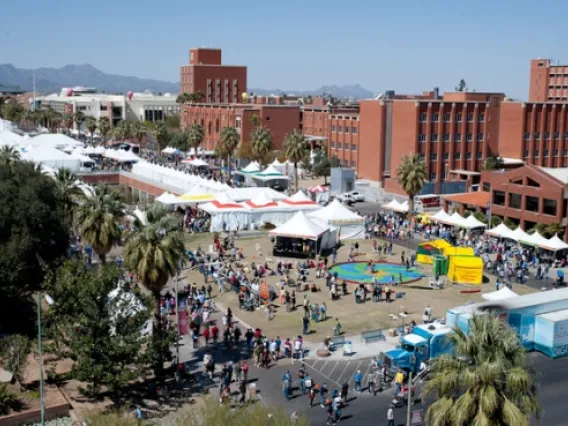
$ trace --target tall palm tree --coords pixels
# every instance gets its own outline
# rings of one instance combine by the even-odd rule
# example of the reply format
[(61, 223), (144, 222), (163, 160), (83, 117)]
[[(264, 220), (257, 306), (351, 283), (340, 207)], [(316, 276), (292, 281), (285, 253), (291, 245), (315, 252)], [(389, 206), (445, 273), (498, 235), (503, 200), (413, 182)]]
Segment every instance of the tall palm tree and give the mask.
[(100, 133), (103, 139), (103, 143), (106, 142), (106, 137), (110, 131), (111, 130), (111, 126), (110, 119), (107, 117), (101, 117), (100, 116), (98, 125)]
[(3, 145), (5, 146), (0, 147), (0, 165), (12, 165), (16, 162), (21, 160), (21, 156), (19, 151), (15, 147), (7, 145)]
[(85, 120), (85, 115), (80, 111), (76, 111), (73, 116), (74, 120), (75, 123), (78, 131), (80, 131), (82, 125)]
[[(125, 265), (144, 285), (152, 295), (154, 302), (154, 335), (160, 335), (163, 330), (160, 309), (161, 293), (169, 280), (176, 272), (185, 253), (185, 248), (178, 220), (162, 206), (155, 204), (148, 211), (144, 222), (137, 218), (134, 224), (134, 231), (129, 234), (124, 249), (123, 256)], [(163, 368), (163, 358), (160, 351), (156, 358), (155, 371), (158, 376)]]
[(66, 132), (68, 134), (72, 128), (74, 119), (72, 114), (64, 114), (63, 117), (62, 122)]
[(292, 133), (286, 136), (284, 143), (284, 149), (286, 158), (294, 164), (294, 181), (295, 185), (294, 189), (298, 191), (298, 163), (304, 161), (309, 154), (309, 149), (307, 141), (303, 134), (294, 129)]
[(91, 140), (91, 144), (93, 144), (94, 134), (94, 133), (97, 128), (97, 122), (95, 118), (91, 116), (87, 117), (86, 118), (85, 123), (86, 127), (90, 134)]
[(144, 138), (147, 134), (148, 130), (146, 126), (143, 122), (136, 122), (133, 127), (133, 133), (134, 137), (138, 140), (139, 145), (141, 145)]
[(61, 194), (66, 214), (71, 223), (74, 212), (74, 210), (77, 206), (80, 199), (84, 198), (84, 194), (79, 185), (79, 182), (76, 176), (72, 173), (70, 169), (62, 168), (55, 173), (55, 180)]
[(156, 121), (152, 126), (152, 133), (157, 146), (154, 147), (157, 152), (155, 152), (156, 158), (161, 158), (161, 151), (167, 143), (169, 139), (169, 133), (165, 124), (163, 121)]
[(264, 164), (266, 161), (267, 155), (272, 149), (272, 137), (270, 131), (265, 127), (261, 125), (254, 128), (251, 134), (251, 138), (252, 148), (253, 154), (256, 160)]
[(496, 316), (489, 314), (473, 317), (470, 324), (470, 329), (467, 335), (459, 329), (447, 337), (448, 341), (455, 349), (455, 354), (441, 356), (433, 360), (430, 380), (426, 382), (424, 389), (425, 396), (433, 396), (437, 400), (428, 408), (426, 423), (432, 426), (464, 426), (475, 425), (516, 426), (529, 426), (532, 414), (539, 416), (540, 408), (536, 395), (537, 384), (535, 372), (528, 363), (525, 352), (514, 330)]
[(84, 240), (91, 244), (95, 252), (99, 257), (101, 263), (105, 263), (107, 254), (111, 249), (121, 238), (121, 230), (119, 226), (119, 220), (124, 215), (122, 202), (119, 195), (110, 189), (109, 185), (96, 185), (93, 196), (86, 199), (78, 210), (78, 221), (81, 234)]
[(417, 155), (413, 155), (405, 154), (402, 158), (396, 172), (399, 184), (403, 190), (407, 193), (409, 200), (409, 217), (412, 217), (414, 210), (414, 197), (420, 192), (424, 185), (426, 178), (426, 173), (424, 161)]
[(240, 137), (236, 129), (232, 126), (228, 126), (221, 129), (220, 139), (218, 145), (218, 151), (221, 156), (227, 156), (228, 177), (231, 178), (231, 158), (238, 146), (240, 141)]
[(194, 148), (196, 153), (198, 148), (204, 140), (205, 133), (204, 129), (202, 125), (198, 123), (193, 123), (190, 127), (188, 131), (188, 140), (190, 147)]
[(189, 102), (193, 99), (191, 95), (188, 93), (184, 92), (184, 93), (179, 94), (176, 99), (176, 103), (183, 104)]

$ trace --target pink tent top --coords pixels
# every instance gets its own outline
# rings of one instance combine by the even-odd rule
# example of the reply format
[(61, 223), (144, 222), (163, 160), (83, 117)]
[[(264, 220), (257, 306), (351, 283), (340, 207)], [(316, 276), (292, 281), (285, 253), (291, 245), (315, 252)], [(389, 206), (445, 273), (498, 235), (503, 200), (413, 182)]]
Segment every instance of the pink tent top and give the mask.
[(245, 204), (252, 208), (259, 208), (278, 207), (278, 204), (263, 193), (260, 193), (255, 197), (250, 200), (245, 201)]
[(322, 185), (316, 185), (316, 186), (309, 188), (308, 191), (312, 193), (321, 193), (328, 192), (328, 188)]
[(301, 191), (298, 191), (297, 193), (287, 199), (286, 199), (281, 202), (290, 205), (312, 205), (316, 204)]
[(243, 206), (237, 203), (230, 202), (226, 203), (223, 203), (217, 200), (213, 200), (215, 201), (211, 201), (211, 205), (212, 203), (216, 208), (221, 209), (225, 209), (232, 208), (230, 209), (237, 208), (244, 208)]

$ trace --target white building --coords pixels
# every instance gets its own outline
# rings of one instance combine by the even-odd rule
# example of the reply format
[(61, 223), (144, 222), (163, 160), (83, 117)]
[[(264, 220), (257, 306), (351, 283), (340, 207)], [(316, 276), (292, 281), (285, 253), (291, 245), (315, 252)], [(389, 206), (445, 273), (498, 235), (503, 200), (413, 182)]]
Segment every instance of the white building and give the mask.
[(162, 120), (168, 115), (179, 114), (180, 106), (176, 102), (177, 94), (154, 95), (150, 92), (138, 93), (129, 92), (125, 95), (115, 95), (99, 93), (95, 89), (89, 88), (78, 87), (74, 88), (65, 88), (58, 94), (43, 96), (37, 98), (42, 108), (50, 107), (62, 114), (73, 114), (79, 110), (86, 116), (91, 116), (97, 119), (101, 117), (108, 117), (114, 126), (119, 120), (144, 121), (154, 122)]

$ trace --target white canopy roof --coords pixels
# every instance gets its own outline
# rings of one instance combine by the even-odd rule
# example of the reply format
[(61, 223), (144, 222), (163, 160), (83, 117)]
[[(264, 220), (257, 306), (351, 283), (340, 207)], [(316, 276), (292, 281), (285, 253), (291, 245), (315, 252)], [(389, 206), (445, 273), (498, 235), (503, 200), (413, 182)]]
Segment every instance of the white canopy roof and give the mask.
[(19, 144), (20, 143), (25, 141), (25, 139), (19, 135), (8, 130), (0, 130), (0, 146), (7, 145), (11, 146), (15, 146)]
[(538, 247), (540, 247), (544, 244), (548, 244), (548, 240), (541, 235), (538, 231), (533, 232), (535, 233), (530, 234), (526, 234), (527, 236), (528, 237), (521, 238), (519, 241), (526, 244)]
[(430, 217), (430, 219), (436, 222), (440, 222), (446, 224), (453, 224), (453, 220), (452, 217), (443, 210), (440, 210), (440, 211)]
[(123, 149), (115, 150), (109, 149), (104, 152), (103, 156), (109, 158), (118, 162), (137, 162), (141, 160), (137, 155), (130, 151), (122, 150)]
[(270, 235), (295, 238), (300, 238), (316, 240), (330, 228), (327, 228), (317, 224), (311, 220), (301, 211), (300, 211), (285, 223), (270, 231)]
[(464, 225), (465, 225), (467, 229), (482, 228), (483, 226), (483, 228), (487, 227), (487, 225), (477, 219), (472, 215), (469, 215), (464, 221)]
[(208, 163), (200, 159), (196, 158), (194, 159), (186, 162), (192, 166), (197, 167), (207, 167), (208, 165)]
[(269, 197), (263, 192), (261, 192), (256, 195), (248, 202), (247, 203), (248, 205), (254, 208), (269, 207), (277, 207), (278, 205)]
[(106, 151), (106, 149), (101, 145), (94, 147), (94, 153), (97, 154), (101, 154), (101, 155), (105, 153)]
[(313, 212), (308, 213), (308, 218), (319, 220), (325, 223), (334, 224), (364, 223), (364, 218), (345, 207), (342, 203), (335, 199), (330, 204), (323, 208)]
[(568, 244), (567, 244), (563, 241), (556, 235), (555, 235), (546, 242), (548, 243), (543, 244), (541, 247), (545, 249), (553, 251), (557, 251), (561, 250), (568, 249)]
[(383, 205), (382, 207), (389, 210), (393, 210), (396, 208), (400, 208), (401, 204), (395, 198), (388, 203), (384, 204)]
[(178, 152), (179, 150), (175, 148), (171, 147), (165, 147), (161, 152), (165, 154), (172, 154)]
[(250, 163), (239, 172), (246, 173), (258, 173), (260, 170), (260, 166), (258, 162), (254, 161)]
[(530, 237), (527, 233), (522, 230), (520, 226), (511, 232), (511, 236), (510, 238), (516, 241), (525, 240), (529, 238)]
[(272, 165), (269, 165), (265, 170), (254, 175), (253, 178), (261, 180), (282, 179), (287, 179), (288, 181), (289, 177), (284, 175)]
[(86, 145), (81, 142), (62, 134), (56, 134), (46, 133), (48, 134), (43, 134), (33, 137), (31, 140), (27, 141), (29, 145), (36, 146), (40, 146), (44, 147), (46, 146), (54, 148), (63, 149), (67, 147), (71, 147), (74, 148), (78, 146), (83, 147)]
[(451, 217), (452, 223), (450, 224), (457, 226), (466, 228), (467, 227), (465, 224), (465, 220), (459, 213), (455, 212), (451, 215)]
[(508, 228), (503, 222), (495, 227), (486, 231), (486, 233), (492, 236), (500, 238), (505, 238), (512, 239), (511, 235), (513, 231)]
[(155, 199), (157, 201), (163, 204), (174, 204), (178, 203), (177, 196), (168, 192), (164, 192), (164, 193)]
[(133, 214), (142, 224), (146, 224), (147, 220), (147, 214), (146, 212), (141, 210), (137, 207), (134, 211)]
[(518, 294), (514, 292), (507, 287), (506, 286), (497, 291), (482, 294), (483, 299), (492, 301), (509, 299), (518, 296)]

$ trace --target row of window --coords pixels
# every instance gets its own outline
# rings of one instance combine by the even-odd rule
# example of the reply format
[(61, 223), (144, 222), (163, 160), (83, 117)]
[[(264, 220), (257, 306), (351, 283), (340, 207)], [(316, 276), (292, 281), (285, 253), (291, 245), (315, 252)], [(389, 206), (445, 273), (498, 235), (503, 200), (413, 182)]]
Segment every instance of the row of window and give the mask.
[[(546, 215), (557, 216), (557, 202), (554, 200), (543, 198), (542, 213)], [(525, 198), (525, 205), (524, 210), (539, 213), (540, 201), (538, 197), (530, 196), (526, 195)], [(508, 193), (508, 208), (522, 209), (522, 194)], [(502, 191), (493, 191), (492, 201), (494, 205), (505, 206), (506, 197), (506, 193)]]
[[(436, 153), (431, 153), (430, 158), (431, 161), (437, 161), (438, 159), (438, 154)], [(453, 156), (454, 160), (460, 160), (461, 158), (461, 153), (459, 152), (455, 152)], [(466, 152), (465, 155), (465, 159), (468, 160), (472, 159), (472, 153), (470, 152)], [(476, 159), (480, 160), (484, 157), (483, 156), (482, 152), (477, 152), (476, 155)], [(449, 160), (449, 153), (443, 153), (442, 155), (442, 159), (445, 160)], [(422, 161), (426, 160), (425, 159), (425, 155), (423, 154), (418, 154)]]
[(343, 159), (342, 164), (344, 167), (348, 167), (350, 166), (354, 168), (356, 168), (356, 162), (354, 161), (349, 162), (348, 160), (344, 160)]
[[(534, 132), (534, 139), (536, 140), (540, 140), (541, 136), (541, 132)], [(544, 139), (549, 141), (551, 136), (550, 132), (544, 132)], [(529, 140), (531, 136), (531, 132), (525, 132), (524, 137), (525, 140)], [(560, 139), (560, 132), (554, 132), (553, 136), (555, 140), (556, 139)], [(563, 138), (564, 140), (568, 139), (568, 132), (564, 132), (563, 134)]]
[[(461, 142), (462, 138), (462, 133), (454, 133), (454, 142)], [(422, 133), (418, 135), (418, 141), (422, 143), (426, 141), (426, 134)], [(430, 142), (438, 142), (438, 134), (434, 133), (430, 135)], [(443, 133), (443, 142), (450, 142), (450, 133)], [(466, 142), (473, 142), (473, 133), (466, 133)], [(477, 134), (477, 141), (483, 141), (484, 137), (483, 133), (481, 132)]]
[[(551, 151), (547, 149), (543, 151), (543, 158), (548, 158)], [(534, 158), (539, 158), (541, 152), (537, 149), (538, 150), (534, 150), (533, 155)], [(553, 152), (553, 157), (559, 157), (559, 151), (560, 150), (556, 149)], [(524, 158), (528, 158), (529, 156), (529, 150), (525, 150), (524, 153)], [(564, 157), (568, 157), (568, 150), (563, 150), (563, 155)]]
[[(432, 113), (431, 118), (431, 122), (439, 122), (439, 113)], [(426, 122), (428, 114), (426, 113), (420, 113), (420, 122)], [(451, 122), (451, 113), (444, 113), (444, 122)], [(462, 122), (462, 113), (455, 113), (455, 122)], [(466, 118), (468, 122), (474, 122), (474, 113), (468, 113)], [(485, 117), (483, 112), (478, 114), (478, 121), (483, 123)]]
[[(337, 149), (340, 150), (349, 150), (349, 144), (347, 143), (341, 144), (343, 143), (337, 143)], [(354, 144), (352, 144), (350, 145), (351, 151), (355, 151), (357, 150), (357, 146)], [(331, 149), (335, 149), (336, 145), (335, 141), (330, 143)]]
[(343, 133), (350, 134), (348, 133), (356, 134), (359, 132), (358, 131), (357, 127), (341, 126), (337, 126), (333, 125), (332, 124), (331, 129), (332, 132)]

